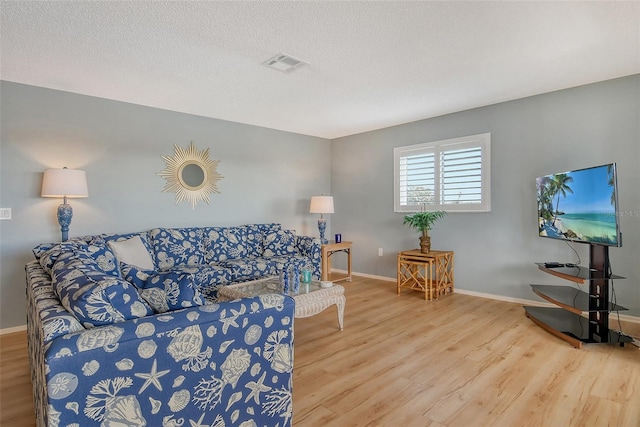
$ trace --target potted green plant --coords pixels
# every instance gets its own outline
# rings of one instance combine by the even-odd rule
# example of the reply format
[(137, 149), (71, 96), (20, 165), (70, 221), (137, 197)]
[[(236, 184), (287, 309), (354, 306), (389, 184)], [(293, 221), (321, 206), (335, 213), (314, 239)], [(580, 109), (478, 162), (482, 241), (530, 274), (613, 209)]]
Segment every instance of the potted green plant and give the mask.
[(418, 231), (421, 232), (420, 241), (421, 252), (426, 254), (430, 253), (431, 243), (430, 237), (427, 231), (431, 230), (434, 223), (446, 215), (446, 211), (423, 211), (405, 216), (403, 224), (407, 224)]

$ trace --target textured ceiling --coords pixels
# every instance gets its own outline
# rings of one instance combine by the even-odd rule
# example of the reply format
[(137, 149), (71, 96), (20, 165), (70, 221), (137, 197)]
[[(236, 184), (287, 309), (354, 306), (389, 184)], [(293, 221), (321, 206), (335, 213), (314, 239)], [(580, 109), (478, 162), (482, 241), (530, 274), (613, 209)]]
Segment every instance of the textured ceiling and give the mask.
[[(1, 1), (1, 79), (326, 138), (333, 138), (580, 85), (640, 73), (640, 2), (325, 2), (315, 1), (293, 2), (142, 2), (79, 2)], [(310, 63), (289, 75), (263, 67), (261, 63), (282, 51)]]

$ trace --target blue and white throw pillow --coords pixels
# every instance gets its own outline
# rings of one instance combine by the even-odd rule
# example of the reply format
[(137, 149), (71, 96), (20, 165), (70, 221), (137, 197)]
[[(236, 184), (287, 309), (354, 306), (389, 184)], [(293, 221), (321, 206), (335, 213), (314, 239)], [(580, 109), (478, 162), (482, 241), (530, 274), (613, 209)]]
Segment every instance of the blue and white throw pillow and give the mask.
[(107, 274), (91, 263), (92, 259), (85, 255), (80, 255), (75, 259), (64, 262), (57, 261), (52, 270), (52, 287), (64, 307), (77, 318), (86, 327), (106, 325), (154, 314), (141, 297), (136, 288), (124, 280)]
[(290, 255), (294, 255), (297, 253), (295, 245), (296, 241), (295, 236), (290, 230), (279, 230), (277, 231), (272, 231), (265, 236), (263, 257), (268, 257)]
[(32, 251), (37, 261), (39, 262), (41, 258), (44, 254), (55, 246), (59, 244), (60, 243), (41, 243), (43, 244), (39, 244), (32, 249)]
[(68, 241), (55, 244), (53, 244), (47, 247), (40, 245), (33, 249), (34, 255), (44, 270), (51, 275), (53, 266), (60, 258), (63, 263), (65, 259), (75, 258), (78, 242), (74, 241)]
[(106, 242), (102, 237), (96, 236), (87, 244), (82, 246), (82, 247), (88, 254), (91, 257), (95, 260), (100, 268), (106, 273), (113, 276), (120, 277), (120, 272), (118, 266), (118, 262), (114, 253), (108, 246)]
[[(39, 312), (40, 317), (39, 321), (33, 321), (42, 324), (42, 339), (46, 344), (58, 337), (85, 329), (80, 323), (77, 318), (64, 307), (53, 290), (51, 282), (51, 276), (47, 273), (35, 262), (31, 262), (26, 265), (27, 276), (30, 278), (30, 286), (27, 291), (33, 298)], [(35, 315), (29, 310), (28, 316)]]
[(154, 269), (155, 265), (152, 258), (149, 253), (147, 247), (140, 236), (135, 236), (124, 240), (109, 241), (108, 245), (115, 255), (119, 263), (123, 262), (147, 269)]
[(273, 223), (269, 224), (252, 224), (241, 226), (245, 230), (247, 251), (247, 257), (252, 258), (257, 258), (262, 256), (264, 249), (264, 240), (266, 235), (272, 232), (276, 232), (282, 228), (280, 223)]
[(123, 278), (127, 281), (135, 286), (139, 289), (144, 288), (146, 282), (150, 277), (156, 273), (154, 270), (149, 270), (140, 268), (136, 266), (124, 263), (120, 263), (120, 267)]
[(119, 264), (123, 262), (135, 265), (139, 265), (143, 268), (155, 269), (157, 267), (155, 261), (155, 254), (149, 242), (148, 232), (137, 232), (139, 233), (115, 234), (102, 234), (101, 236), (113, 252)]
[(195, 283), (195, 278), (192, 273), (176, 272), (171, 271), (167, 272), (157, 272), (150, 270), (143, 270), (131, 265), (122, 265), (121, 268), (123, 276), (129, 282), (135, 285), (138, 289), (142, 297), (153, 309), (157, 314), (189, 307), (200, 306), (204, 304), (204, 300)]

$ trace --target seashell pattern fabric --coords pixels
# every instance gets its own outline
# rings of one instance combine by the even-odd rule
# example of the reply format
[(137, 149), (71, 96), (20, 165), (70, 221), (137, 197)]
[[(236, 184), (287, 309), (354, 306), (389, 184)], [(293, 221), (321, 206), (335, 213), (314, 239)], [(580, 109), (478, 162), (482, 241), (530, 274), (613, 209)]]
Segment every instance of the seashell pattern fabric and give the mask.
[(142, 297), (156, 313), (163, 313), (167, 311), (184, 308), (203, 305), (204, 301), (198, 287), (193, 273), (180, 273), (175, 271), (159, 272), (144, 270), (122, 263), (122, 274), (125, 279), (137, 287), (139, 292)]
[(298, 252), (295, 247), (295, 234), (288, 230), (280, 230), (276, 231), (272, 231), (265, 236), (264, 245), (264, 254), (268, 257), (288, 255), (294, 255)]
[(38, 263), (32, 262), (26, 265), (26, 274), (31, 279), (27, 290), (31, 297), (28, 301), (34, 306), (30, 306), (28, 311), (38, 313), (38, 320), (41, 325), (41, 334), (40, 341), (47, 343), (58, 337), (85, 329), (75, 316), (67, 311), (63, 306), (53, 290), (50, 277)]
[[(156, 256), (149, 240), (149, 232), (145, 231), (145, 232), (130, 233), (124, 234), (103, 234), (99, 236), (108, 244), (110, 242), (122, 242), (131, 239), (135, 237), (139, 237), (143, 244), (143, 245), (157, 268)], [(117, 261), (122, 262), (121, 259)]]
[[(287, 426), (291, 424), (291, 372), (293, 365), (293, 300), (278, 295), (224, 302), (218, 302), (218, 290), (226, 285), (278, 274), (292, 266), (309, 269), (317, 280), (321, 275), (321, 247), (319, 239), (295, 234), (276, 223), (221, 227), (159, 228), (141, 232), (74, 237), (65, 242), (39, 244), (32, 250), (36, 260), (26, 264), (28, 311), (29, 353), (38, 426), (144, 425), (148, 426), (181, 425), (254, 425)], [(108, 244), (127, 241), (138, 237), (141, 242), (129, 264), (116, 256)], [(153, 269), (142, 270), (132, 263), (149, 255)]]
[(85, 246), (83, 248), (89, 256), (95, 260), (101, 270), (108, 274), (116, 277), (120, 277), (118, 262), (115, 255), (102, 237), (96, 236)]
[[(208, 263), (218, 263), (229, 260), (248, 258), (252, 258), (249, 254), (249, 250), (248, 231), (246, 227), (206, 227), (203, 231), (203, 247), (205, 251), (205, 261)], [(259, 254), (262, 255), (262, 247), (260, 242)], [(258, 244), (256, 240), (253, 244)]]
[(242, 227), (246, 231), (247, 253), (247, 258), (253, 258), (262, 257), (264, 250), (264, 241), (267, 234), (282, 229), (281, 224), (274, 223), (270, 224), (258, 224), (246, 225)]
[(65, 308), (87, 327), (91, 327), (112, 324), (134, 318), (144, 317), (153, 313), (150, 308), (144, 301), (135, 287), (121, 278), (110, 275), (99, 269), (96, 264), (92, 265), (82, 254), (70, 259), (68, 263), (57, 261), (52, 268), (53, 289)]
[(47, 273), (51, 274), (52, 267), (60, 258), (64, 259), (79, 254), (83, 255), (92, 259), (104, 273), (114, 276), (119, 277), (119, 270), (115, 256), (101, 236), (88, 236), (83, 238), (74, 238), (58, 244), (42, 244), (37, 246), (32, 250), (35, 256)]
[(193, 266), (205, 264), (204, 257), (204, 253), (202, 249), (203, 243), (203, 230), (199, 228), (180, 228), (174, 229), (156, 228), (149, 232), (154, 252), (158, 260), (158, 268), (164, 270), (172, 268), (176, 266)]
[[(292, 412), (293, 329), (294, 301), (289, 296), (277, 295), (281, 301), (277, 308), (258, 297), (186, 308), (86, 329), (71, 316), (55, 298), (50, 278), (37, 261), (27, 264), (29, 317), (28, 321), (30, 354), (38, 426), (164, 426), (216, 425), (221, 426), (291, 426)], [(44, 325), (57, 324), (57, 319), (66, 319), (45, 342)]]
[(73, 238), (65, 242), (40, 244), (33, 249), (34, 255), (46, 272), (51, 274), (55, 263), (66, 264), (76, 258), (108, 275), (124, 279), (121, 269), (122, 261), (116, 258), (107, 243), (124, 241), (135, 237), (139, 237), (152, 260), (156, 272), (174, 271), (194, 274), (196, 285), (207, 298), (216, 301), (218, 286), (250, 280), (270, 275), (278, 275), (290, 258), (303, 259), (306, 269), (310, 269), (314, 277), (319, 280), (321, 276), (321, 247), (319, 239), (306, 236), (298, 236), (288, 230), (283, 230), (279, 223), (266, 224), (255, 224), (233, 227), (158, 228), (145, 232), (122, 234), (106, 234)]

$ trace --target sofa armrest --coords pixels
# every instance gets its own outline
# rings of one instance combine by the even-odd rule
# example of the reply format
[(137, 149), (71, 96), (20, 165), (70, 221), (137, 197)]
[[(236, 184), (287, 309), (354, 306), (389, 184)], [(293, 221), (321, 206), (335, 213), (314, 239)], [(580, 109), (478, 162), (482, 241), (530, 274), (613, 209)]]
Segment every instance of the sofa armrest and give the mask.
[(312, 275), (320, 281), (321, 275), (321, 246), (320, 239), (308, 236), (296, 236), (295, 246), (298, 253), (310, 259), (312, 263), (313, 267)]
[(270, 294), (257, 297), (186, 309), (94, 328), (60, 337), (52, 342), (45, 355), (48, 392), (48, 419), (62, 425), (80, 422), (81, 426), (107, 424), (120, 420), (128, 425), (187, 425), (191, 422), (200, 425), (238, 425), (251, 418), (257, 425), (291, 425), (292, 412), (293, 322), (295, 301), (287, 296)]

